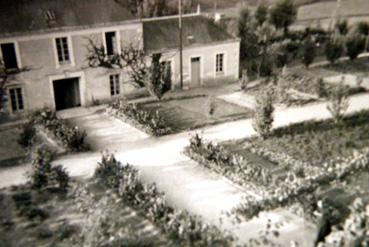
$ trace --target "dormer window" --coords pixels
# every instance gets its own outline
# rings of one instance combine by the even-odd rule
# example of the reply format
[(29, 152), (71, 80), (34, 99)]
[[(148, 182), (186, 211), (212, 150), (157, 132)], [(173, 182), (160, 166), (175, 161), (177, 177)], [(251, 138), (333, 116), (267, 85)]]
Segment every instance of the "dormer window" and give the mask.
[(46, 21), (51, 22), (55, 22), (56, 20), (55, 12), (51, 10), (45, 10), (44, 12), (44, 16), (46, 20)]

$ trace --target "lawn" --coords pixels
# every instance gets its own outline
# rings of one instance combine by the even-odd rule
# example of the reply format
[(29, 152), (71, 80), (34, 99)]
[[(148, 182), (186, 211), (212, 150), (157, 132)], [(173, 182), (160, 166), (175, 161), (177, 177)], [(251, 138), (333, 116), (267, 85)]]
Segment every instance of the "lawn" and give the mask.
[[(204, 96), (196, 96), (196, 97), (177, 99), (173, 99), (162, 102), (152, 102), (138, 105), (139, 107), (152, 113), (158, 110), (167, 125), (175, 132), (198, 128), (203, 126), (215, 124), (223, 122), (252, 117), (253, 113), (252, 111), (246, 108), (233, 104), (227, 102), (217, 98), (211, 98)], [(211, 103), (214, 107), (214, 111), (212, 115), (209, 114), (210, 106)]]

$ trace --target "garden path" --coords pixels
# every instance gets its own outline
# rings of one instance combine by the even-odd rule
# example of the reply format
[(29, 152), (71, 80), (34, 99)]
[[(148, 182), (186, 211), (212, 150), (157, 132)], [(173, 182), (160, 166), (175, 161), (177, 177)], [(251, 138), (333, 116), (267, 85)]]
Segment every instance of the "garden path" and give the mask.
[[(243, 195), (248, 192), (239, 187), (222, 177), (198, 165), (182, 154), (182, 150), (188, 143), (189, 134), (202, 131), (204, 138), (220, 141), (248, 137), (256, 133), (252, 129), (250, 118), (209, 127), (194, 131), (156, 138), (149, 137), (130, 141), (123, 139), (121, 143), (116, 140), (110, 143), (109, 138), (95, 137), (94, 141), (100, 144), (98, 146), (115, 152), (118, 159), (136, 165), (140, 171), (145, 182), (155, 182), (160, 190), (165, 192), (168, 202), (178, 208), (187, 210), (192, 213), (201, 215), (206, 221), (217, 224), (220, 219), (223, 223), (221, 227), (234, 233), (239, 239), (239, 243), (245, 243), (251, 237), (255, 237), (260, 230), (264, 229), (268, 218), (275, 222), (285, 222), (284, 226), (280, 230), (281, 235), (278, 240), (284, 247), (292, 240), (297, 240), (301, 246), (311, 246), (306, 243), (314, 237), (315, 233), (314, 227), (293, 214), (281, 209), (266, 213), (255, 219), (235, 225), (232, 220), (224, 214), (239, 203)], [(299, 107), (277, 110), (275, 114), (275, 128), (293, 123), (314, 119), (325, 119), (331, 117), (326, 108), (326, 103), (317, 103)], [(101, 159), (100, 149), (95, 152), (68, 155), (60, 158), (56, 163), (64, 165), (69, 171), (72, 176), (87, 177), (92, 175), (97, 163)], [(20, 183), (25, 181), (23, 174), (25, 170), (29, 169), (30, 165), (0, 170), (0, 187)], [(350, 105), (347, 114), (364, 109), (369, 109), (369, 94), (362, 94), (350, 97)], [(88, 121), (83, 117), (75, 117), (73, 121), (85, 124), (89, 122), (98, 127), (98, 122), (111, 123), (112, 128), (115, 128), (114, 119), (104, 114), (90, 113), (95, 115), (92, 121)], [(113, 139), (117, 139), (115, 131), (107, 128), (106, 132), (111, 134)], [(95, 131), (91, 126), (90, 131)]]

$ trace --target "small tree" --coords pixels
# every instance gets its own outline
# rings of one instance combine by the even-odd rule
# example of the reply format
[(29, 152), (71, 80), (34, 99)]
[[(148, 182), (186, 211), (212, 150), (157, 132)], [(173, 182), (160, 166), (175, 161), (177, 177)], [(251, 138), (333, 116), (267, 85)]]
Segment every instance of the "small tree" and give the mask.
[(352, 60), (356, 59), (359, 54), (363, 51), (365, 44), (365, 38), (360, 34), (356, 32), (351, 32), (346, 35), (345, 43), (347, 55), (349, 56), (350, 60)]
[(270, 10), (270, 22), (274, 25), (276, 29), (280, 29), (283, 28), (285, 36), (288, 32), (288, 27), (296, 20), (297, 14), (297, 9), (292, 0), (279, 0)]
[(341, 19), (343, 20), (338, 20), (335, 24), (335, 28), (338, 33), (342, 35), (346, 35), (347, 34), (349, 29), (348, 22), (346, 19)]
[(238, 36), (241, 40), (240, 45), (240, 59), (249, 62), (253, 62), (249, 60), (253, 60), (258, 56), (258, 52), (259, 50), (257, 45), (258, 43), (258, 38), (254, 31), (255, 30), (250, 13), (250, 12), (247, 8), (243, 8), (241, 11), (238, 21)]
[(338, 38), (330, 38), (332, 39), (328, 40), (325, 46), (325, 54), (328, 61), (332, 64), (342, 56), (344, 50), (342, 41)]
[(268, 8), (265, 3), (266, 2), (261, 2), (257, 7), (255, 11), (255, 18), (259, 26), (262, 26), (267, 19), (268, 15)]
[(264, 139), (267, 138), (270, 134), (272, 128), (273, 120), (274, 122), (273, 115), (274, 110), (273, 101), (273, 92), (270, 88), (260, 94), (256, 99), (256, 103), (255, 114), (252, 123), (254, 130), (258, 133), (260, 137)]
[(302, 54), (301, 59), (303, 64), (307, 67), (313, 62), (316, 55), (316, 48), (315, 44), (311, 39), (310, 37), (307, 37), (304, 41), (302, 45)]
[(131, 44), (122, 48), (120, 54), (108, 55), (106, 53), (103, 45), (100, 45), (89, 38), (87, 48), (88, 54), (86, 58), (90, 67), (102, 67), (110, 69), (127, 69), (127, 72), (131, 78), (131, 83), (137, 87), (145, 87), (151, 95), (160, 100), (165, 93), (169, 90), (167, 84), (167, 78), (165, 75), (165, 64), (160, 62), (161, 54), (156, 54), (146, 55), (142, 49)]
[(327, 107), (328, 110), (331, 114), (336, 124), (341, 122), (342, 119), (344, 114), (347, 110), (349, 106), (348, 95), (348, 90), (347, 86), (344, 85), (344, 79), (342, 76), (342, 78), (338, 85), (334, 86), (328, 93), (328, 97), (329, 101)]

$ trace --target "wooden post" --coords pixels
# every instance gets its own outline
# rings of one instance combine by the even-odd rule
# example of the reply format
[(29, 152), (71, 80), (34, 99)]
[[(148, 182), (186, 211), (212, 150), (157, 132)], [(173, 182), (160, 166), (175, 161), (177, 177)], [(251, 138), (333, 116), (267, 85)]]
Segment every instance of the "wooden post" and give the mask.
[(178, 9), (179, 7), (179, 46), (180, 64), (180, 89), (183, 89), (183, 48), (182, 35), (183, 37), (182, 28), (182, 0), (179, 0), (179, 4)]

